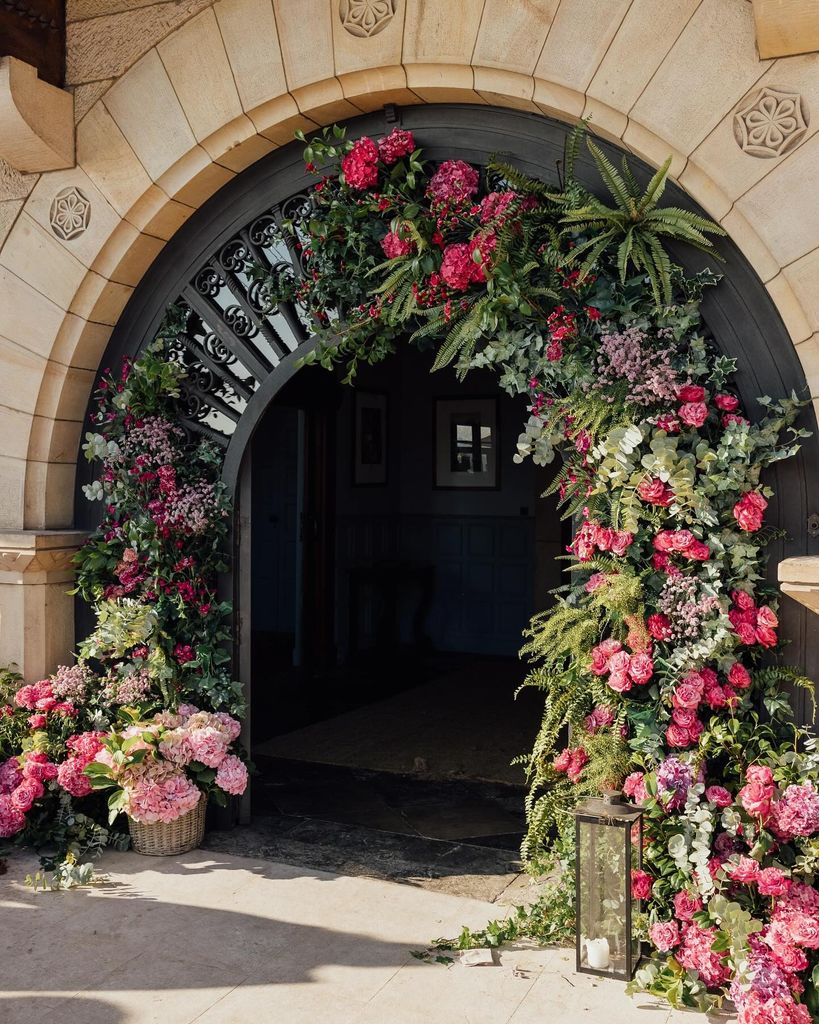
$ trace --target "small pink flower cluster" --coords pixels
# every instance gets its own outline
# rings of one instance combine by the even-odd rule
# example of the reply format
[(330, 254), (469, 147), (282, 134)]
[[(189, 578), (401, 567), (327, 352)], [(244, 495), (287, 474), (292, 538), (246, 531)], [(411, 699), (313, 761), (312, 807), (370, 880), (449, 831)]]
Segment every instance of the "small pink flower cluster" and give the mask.
[(478, 171), (462, 160), (449, 160), (441, 163), (433, 175), (427, 187), (427, 194), (433, 205), (438, 207), (457, 208), (470, 200), (478, 190), (479, 178)]
[(733, 606), (729, 611), (728, 617), (741, 642), (746, 645), (760, 644), (766, 647), (774, 647), (778, 641), (776, 628), (779, 624), (777, 615), (770, 606), (757, 606), (752, 596), (745, 591), (735, 590), (731, 595)]
[(197, 762), (212, 768), (218, 768), (227, 757), (230, 744), (238, 737), (241, 727), (239, 722), (223, 712), (213, 713), (198, 710), (192, 706), (183, 705), (180, 709), (180, 720), (177, 726), (164, 731), (158, 748), (163, 757), (181, 767)]
[(103, 747), (103, 740), (107, 734), (97, 731), (89, 731), (69, 738), (66, 744), (69, 754), (66, 760), (60, 764), (57, 770), (57, 780), (62, 788), (75, 797), (80, 798), (90, 795), (92, 791), (90, 780), (85, 774), (85, 767), (94, 760)]
[(757, 532), (763, 525), (764, 512), (769, 504), (763, 495), (756, 491), (749, 491), (733, 506), (733, 515), (741, 529), (748, 532)]
[(597, 551), (608, 552), (618, 556), (623, 556), (634, 540), (633, 534), (627, 531), (616, 530), (602, 526), (586, 519), (577, 532), (574, 539), (567, 549), (574, 554), (581, 561), (586, 561), (593, 557)]
[(149, 670), (145, 667), (126, 675), (109, 677), (106, 681), (101, 693), (102, 700), (109, 704), (124, 706), (138, 705), (148, 697), (151, 689), (151, 679)]
[(627, 396), (628, 401), (640, 405), (653, 405), (660, 401), (672, 401), (676, 396), (678, 385), (678, 374), (671, 364), (672, 349), (656, 348), (651, 345), (645, 332), (633, 325), (619, 332), (605, 334), (601, 339), (597, 357), (598, 380), (595, 385), (602, 392), (621, 381), (625, 381), (630, 385)]
[(555, 307), (547, 318), (547, 327), (551, 341), (546, 350), (546, 358), (551, 362), (558, 362), (563, 357), (563, 342), (577, 336), (577, 326), (575, 314), (568, 310), (562, 304)]
[(582, 747), (569, 748), (567, 747), (554, 759), (553, 766), (555, 771), (566, 774), (569, 780), (575, 784), (579, 781), (582, 771), (589, 760), (589, 756)]
[(77, 704), (85, 699), (89, 681), (85, 668), (80, 663), (73, 666), (59, 666), (51, 680), (53, 695), (61, 700)]
[(607, 684), (618, 693), (628, 692), (634, 684), (641, 685), (648, 683), (654, 672), (653, 658), (650, 652), (644, 651), (629, 654), (620, 642), (610, 638), (593, 648), (592, 653), (591, 672), (598, 676), (608, 676)]
[(50, 762), (46, 754), (38, 752), (31, 752), (17, 757), (10, 758), (0, 765), (0, 838), (8, 838), (22, 831), (26, 825), (26, 815), (31, 809), (35, 801), (45, 793), (45, 782), (56, 777), (58, 768)]

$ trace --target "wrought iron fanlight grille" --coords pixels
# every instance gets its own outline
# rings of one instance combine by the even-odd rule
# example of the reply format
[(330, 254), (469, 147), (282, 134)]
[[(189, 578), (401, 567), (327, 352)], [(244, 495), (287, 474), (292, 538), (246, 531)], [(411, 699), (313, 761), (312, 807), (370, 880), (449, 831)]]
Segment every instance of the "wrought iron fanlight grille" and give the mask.
[(296, 300), (271, 301), (269, 283), (286, 274), (304, 278), (304, 224), (313, 211), (310, 195), (303, 192), (269, 208), (219, 247), (186, 283), (176, 301), (170, 306), (158, 334), (164, 340), (170, 357), (184, 365), (187, 371), (180, 400), (180, 420), (190, 434), (204, 436), (226, 448), (252, 395), (283, 360), (298, 350), (313, 336), (314, 320)]

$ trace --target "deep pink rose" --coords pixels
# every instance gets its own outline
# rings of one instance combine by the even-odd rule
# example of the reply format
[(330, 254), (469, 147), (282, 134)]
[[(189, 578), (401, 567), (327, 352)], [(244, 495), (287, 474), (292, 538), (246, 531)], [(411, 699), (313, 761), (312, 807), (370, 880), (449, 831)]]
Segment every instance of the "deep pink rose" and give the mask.
[(776, 632), (772, 629), (763, 626), (757, 628), (755, 632), (756, 641), (760, 644), (766, 647), (774, 647), (778, 642), (778, 638)]
[(679, 408), (678, 413), (679, 417), (686, 425), (697, 428), (701, 427), (705, 422), (708, 416), (708, 406), (703, 402), (691, 402), (683, 405)]
[(663, 507), (670, 505), (673, 498), (673, 492), (669, 486), (657, 478), (652, 477), (648, 477), (643, 479), (637, 488), (637, 492), (640, 498), (645, 502)]
[(772, 769), (766, 765), (752, 765), (747, 768), (745, 775), (747, 781), (770, 786), (774, 784), (774, 779)]
[(749, 532), (756, 532), (762, 527), (764, 512), (768, 505), (767, 500), (760, 493), (751, 491), (743, 495), (733, 508), (733, 514), (738, 524), (742, 530)]
[(646, 684), (651, 678), (654, 671), (654, 665), (652, 657), (645, 653), (636, 653), (631, 656), (628, 670), (629, 674), (634, 682), (638, 684)]
[(30, 810), (35, 800), (41, 797), (44, 792), (44, 787), (42, 782), (33, 778), (24, 778), (17, 787), (11, 794), (11, 803), (14, 808), (24, 813)]
[(656, 422), (657, 428), (664, 431), (668, 434), (678, 433), (681, 428), (679, 420), (672, 414), (664, 414), (657, 417)]
[(612, 690), (621, 693), (627, 692), (633, 687), (633, 682), (627, 671), (621, 671), (617, 672), (612, 672), (607, 679), (607, 683)]
[(678, 924), (674, 921), (667, 922), (657, 922), (649, 929), (649, 936), (652, 943), (660, 952), (668, 952), (679, 944), (680, 937)]
[(746, 668), (737, 662), (733, 664), (728, 674), (728, 679), (732, 687), (736, 689), (744, 689), (750, 686), (751, 680), (750, 676)]
[(44, 714), (37, 714), (29, 716), (28, 721), (29, 727), (32, 729), (42, 729), (46, 727), (47, 721), (47, 716)]
[(570, 748), (564, 748), (557, 756), (554, 761), (553, 764), (554, 769), (559, 772), (566, 772), (571, 764), (571, 756), (572, 752)]
[(668, 727), (666, 731), (666, 740), (669, 746), (677, 748), (684, 748), (689, 746), (691, 743), (688, 727), (683, 727), (673, 722)]
[(627, 531), (613, 531), (611, 543), (611, 549), (614, 554), (620, 556), (624, 555), (626, 551), (633, 541), (633, 534)]
[(677, 398), (680, 402), (687, 403), (695, 403), (702, 402), (705, 397), (705, 389), (698, 385), (688, 384), (680, 387), (677, 392)]
[(695, 710), (682, 707), (675, 707), (672, 712), (672, 721), (681, 727), (687, 730), (691, 728), (697, 720), (697, 714)]
[(686, 553), (697, 541), (693, 534), (689, 530), (683, 529), (671, 531), (670, 546), (670, 550), (677, 552)]
[(632, 870), (631, 877), (631, 889), (633, 898), (640, 900), (644, 900), (649, 898), (651, 894), (653, 883), (653, 879), (647, 872), (640, 870)]
[(767, 896), (781, 896), (789, 891), (791, 884), (791, 880), (781, 869), (772, 866), (760, 870), (757, 881), (760, 894)]
[(660, 532), (653, 538), (653, 547), (660, 552), (669, 552), (673, 550), (674, 536), (674, 532), (665, 530)]
[(729, 791), (723, 787), (718, 785), (713, 785), (706, 788), (705, 793), (706, 798), (718, 808), (722, 809), (731, 805), (733, 801), (733, 799)]
[(689, 558), (699, 561), (705, 561), (709, 560), (711, 552), (707, 544), (697, 539), (685, 552)]
[(695, 914), (703, 909), (703, 903), (701, 897), (693, 895), (686, 890), (681, 890), (674, 897), (674, 901), (675, 916), (680, 920), (686, 922), (690, 922)]
[(727, 413), (722, 416), (721, 421), (723, 427), (726, 428), (733, 424), (744, 425), (749, 425), (749, 421), (742, 416), (730, 413)]
[(796, 912), (789, 917), (789, 928), (792, 939), (798, 945), (813, 949), (819, 948), (819, 920), (815, 917), (804, 913)]
[(752, 596), (746, 592), (741, 590), (736, 590), (731, 592), (731, 597), (735, 605), (742, 610), (753, 610), (755, 607), (755, 602)]
[(757, 636), (755, 628), (747, 623), (743, 622), (735, 625), (735, 630), (740, 640), (747, 645), (751, 645), (757, 642)]
[(752, 884), (756, 882), (760, 873), (759, 863), (755, 860), (746, 856), (740, 856), (738, 862), (734, 863), (726, 863), (725, 868), (726, 874), (734, 881), (744, 884)]
[(719, 393), (714, 396), (713, 402), (719, 410), (726, 412), (733, 412), (739, 407), (739, 399), (732, 395), (723, 393)]

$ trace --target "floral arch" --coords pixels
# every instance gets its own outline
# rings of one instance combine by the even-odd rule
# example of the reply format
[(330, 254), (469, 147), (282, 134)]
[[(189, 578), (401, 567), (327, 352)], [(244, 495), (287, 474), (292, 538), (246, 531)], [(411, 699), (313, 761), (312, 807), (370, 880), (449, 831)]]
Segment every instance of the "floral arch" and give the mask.
[[(520, 457), (564, 456), (555, 485), (578, 523), (571, 549), (574, 579), (527, 631), (528, 683), (545, 692), (543, 725), (528, 763), (531, 786), (526, 853), (535, 865), (573, 857), (565, 822), (578, 794), (620, 787), (647, 810), (646, 870), (633, 873), (632, 890), (655, 953), (635, 984), (675, 1003), (707, 1010), (731, 994), (745, 1024), (808, 1023), (819, 1004), (814, 974), (819, 951), (819, 894), (814, 886), (819, 828), (819, 767), (810, 732), (794, 723), (784, 687), (811, 687), (802, 670), (812, 646), (798, 617), (781, 631), (799, 642), (796, 670), (765, 659), (782, 638), (762, 549), (784, 538), (764, 530), (764, 513), (779, 491), (774, 521), (804, 547), (814, 448), (799, 449), (807, 431), (793, 429), (805, 380), (775, 339), (785, 331), (740, 255), (727, 243), (724, 283), (716, 289), (707, 224), (678, 191), (675, 210), (657, 206), (667, 170), (616, 168), (599, 144), (581, 150), (575, 132), (561, 164), (566, 129), (538, 117), (464, 108), (412, 109), (354, 123), (355, 144), (340, 130), (308, 143), (306, 158), (328, 171), (308, 201), (296, 148), (261, 162), (212, 200), (152, 268), (122, 319), (105, 362), (125, 361), (121, 376), (105, 374), (85, 451), (104, 465), (89, 494), (104, 498), (104, 520), (80, 556), (79, 590), (96, 603), (97, 628), (80, 649), (86, 665), (96, 661), (125, 679), (147, 671), (136, 706), (122, 711), (135, 724), (94, 734), (91, 756), (76, 736), (55, 738), (71, 763), (71, 786), (115, 787), (112, 810), (137, 806), (118, 767), (131, 756), (136, 728), (153, 755), (189, 766), (185, 801), (196, 803), (195, 787), (238, 792), (242, 765), (227, 751), (237, 725), (224, 711), (242, 703), (219, 650), (229, 610), (212, 592), (243, 451), (263, 408), (301, 363), (383, 359), (408, 333), (437, 342), (439, 365), (498, 368), (505, 388), (529, 394), (531, 416), (519, 443)], [(29, 686), (13, 696), (34, 732), (2, 767), (3, 830), (33, 806), (59, 771), (50, 760), (49, 713), (71, 718), (79, 709)], [(554, 937), (565, 923), (565, 879), (514, 926)], [(753, 423), (745, 414), (757, 392), (775, 391)], [(141, 697), (155, 713), (147, 739)], [(616, 203), (606, 206), (593, 167)], [(704, 257), (668, 239), (696, 242)]]

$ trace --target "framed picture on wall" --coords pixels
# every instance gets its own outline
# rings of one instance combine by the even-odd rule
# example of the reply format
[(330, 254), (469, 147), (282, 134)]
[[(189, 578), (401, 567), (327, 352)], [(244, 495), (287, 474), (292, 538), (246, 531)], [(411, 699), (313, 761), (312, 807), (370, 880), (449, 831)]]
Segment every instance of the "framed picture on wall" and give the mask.
[(435, 416), (434, 487), (441, 489), (495, 489), (499, 486), (498, 465), (499, 436), (498, 431), (498, 404), (496, 398), (453, 398), (435, 400)]
[(387, 481), (387, 394), (355, 391), (354, 397), (353, 464), (353, 485), (358, 486), (374, 486), (385, 485)]

